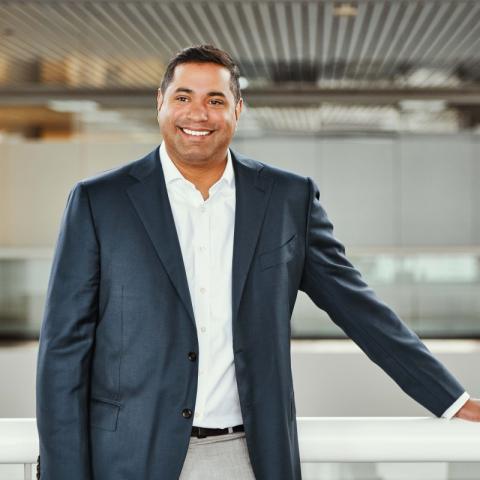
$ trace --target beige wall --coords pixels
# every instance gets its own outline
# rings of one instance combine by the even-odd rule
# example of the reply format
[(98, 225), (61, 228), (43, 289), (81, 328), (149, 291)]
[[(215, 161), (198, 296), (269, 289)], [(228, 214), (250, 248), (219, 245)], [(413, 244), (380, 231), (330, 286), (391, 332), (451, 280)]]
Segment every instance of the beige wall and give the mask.
[[(316, 138), (310, 137), (287, 137), (236, 138), (233, 145), (235, 150), (267, 163), (312, 177), (320, 186), (323, 203), (335, 227), (336, 236), (348, 247), (446, 246), (471, 247), (480, 243), (480, 169), (480, 144), (476, 135), (459, 134), (455, 135), (404, 135), (381, 138), (369, 137)], [(78, 180), (137, 159), (151, 151), (156, 145), (144, 143), (97, 143), (27, 142), (0, 145), (0, 247), (53, 247), (69, 191)]]
[[(431, 413), (402, 391), (398, 385), (375, 364), (350, 340), (324, 341), (292, 341), (292, 368), (298, 417), (311, 416), (431, 416)], [(33, 341), (9, 347), (0, 347), (0, 384), (9, 386), (0, 396), (0, 417), (35, 417), (35, 389), (36, 359), (38, 352), (38, 342)], [(459, 341), (425, 340), (424, 342), (431, 351), (451, 372), (475, 399), (480, 397), (480, 378), (477, 371), (470, 366), (480, 364), (480, 341)], [(12, 382), (12, 368), (16, 382)]]
[(77, 181), (97, 173), (136, 159), (150, 151), (155, 146), (136, 144), (104, 144), (54, 143), (28, 142), (24, 143), (0, 145), (0, 246), (13, 247), (53, 247), (57, 237), (61, 219), (69, 191)]

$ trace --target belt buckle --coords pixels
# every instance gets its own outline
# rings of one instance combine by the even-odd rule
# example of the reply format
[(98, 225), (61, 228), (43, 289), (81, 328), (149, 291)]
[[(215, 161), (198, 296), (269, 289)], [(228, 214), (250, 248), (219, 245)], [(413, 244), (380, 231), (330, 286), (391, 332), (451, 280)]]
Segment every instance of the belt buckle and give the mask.
[(205, 432), (204, 431), (202, 427), (197, 427), (198, 429), (198, 431), (196, 435), (197, 438), (205, 438), (208, 436), (204, 433), (201, 432)]

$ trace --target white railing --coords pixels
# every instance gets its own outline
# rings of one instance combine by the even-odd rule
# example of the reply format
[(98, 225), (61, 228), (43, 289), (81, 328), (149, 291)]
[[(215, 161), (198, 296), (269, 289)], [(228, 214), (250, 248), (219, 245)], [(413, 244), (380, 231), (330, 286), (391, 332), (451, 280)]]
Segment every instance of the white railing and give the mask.
[[(431, 417), (297, 417), (297, 424), (301, 457), (302, 463), (351, 462), (480, 462), (480, 423), (466, 421), (458, 419), (447, 420)], [(0, 419), (0, 464), (22, 464), (24, 468), (24, 480), (31, 480), (39, 449), (36, 422), (34, 418), (17, 419)]]
[(39, 450), (39, 446), (38, 435), (35, 418), (0, 418), (0, 464), (23, 464), (24, 468), (24, 480), (32, 480), (33, 464), (36, 464)]
[(297, 417), (300, 448), (302, 462), (480, 462), (480, 423), (466, 421), (458, 419), (449, 420), (431, 417)]

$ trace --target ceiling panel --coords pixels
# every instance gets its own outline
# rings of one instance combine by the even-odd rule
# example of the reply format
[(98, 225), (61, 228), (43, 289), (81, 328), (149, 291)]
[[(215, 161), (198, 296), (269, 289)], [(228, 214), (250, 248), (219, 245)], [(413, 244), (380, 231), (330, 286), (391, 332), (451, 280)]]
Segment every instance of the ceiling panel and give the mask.
[(192, 44), (213, 43), (231, 52), (251, 86), (283, 82), (315, 83), (327, 87), (373, 84), (405, 85), (420, 68), (424, 73), (423, 77), (415, 79), (415, 86), (424, 87), (432, 84), (455, 85), (459, 82), (474, 83), (480, 82), (480, 2), (473, 0), (453, 1), (431, 0), (364, 0), (360, 2), (308, 1), (139, 1), (92, 0), (91, 1), (0, 1), (0, 84), (4, 86), (37, 83), (58, 83), (76, 87), (157, 86), (167, 60), (178, 50)]
[[(249, 86), (244, 95), (251, 108), (248, 116), (252, 129), (313, 133), (324, 130), (391, 130), (435, 128), (439, 131), (454, 131), (464, 124), (475, 126), (479, 123), (480, 85), (480, 0), (378, 0), (344, 1), (218, 0), (214, 1), (162, 0), (25, 0), (0, 0), (0, 105), (44, 105), (47, 98), (94, 100), (105, 108), (143, 108), (146, 121), (150, 122), (155, 90), (160, 82), (167, 62), (177, 51), (192, 44), (211, 43), (231, 52)], [(402, 111), (401, 99), (421, 100), (426, 103), (440, 99), (446, 106), (440, 112)]]

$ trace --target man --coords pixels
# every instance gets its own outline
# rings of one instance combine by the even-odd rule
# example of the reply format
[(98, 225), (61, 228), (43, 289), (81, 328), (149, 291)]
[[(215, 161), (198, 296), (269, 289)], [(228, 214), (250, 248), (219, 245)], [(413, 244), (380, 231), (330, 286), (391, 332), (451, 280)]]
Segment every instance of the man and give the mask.
[(167, 480), (218, 479), (299, 480), (301, 476), (290, 355), (290, 319), (298, 290), (304, 290), (405, 392), (436, 415), (480, 420), (480, 407), (407, 326), (377, 298), (345, 256), (344, 246), (333, 237), (333, 228), (319, 201), (319, 190), (311, 179), (283, 171), (228, 150), (242, 109), (237, 67), (228, 54), (209, 45), (185, 49), (170, 61), (158, 93), (158, 119), (163, 139), (162, 145), (140, 160), (77, 183), (70, 193), (55, 252), (40, 339), (37, 376), (37, 418), (40, 442), (42, 480)]

